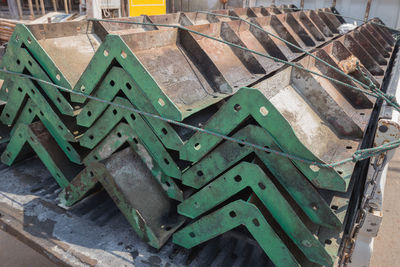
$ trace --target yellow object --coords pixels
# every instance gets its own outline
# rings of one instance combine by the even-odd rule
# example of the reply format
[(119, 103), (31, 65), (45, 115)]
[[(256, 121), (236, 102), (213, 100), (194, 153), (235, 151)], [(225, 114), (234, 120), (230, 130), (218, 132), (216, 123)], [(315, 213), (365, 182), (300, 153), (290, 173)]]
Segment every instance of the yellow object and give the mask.
[(151, 15), (155, 15), (166, 14), (166, 0), (130, 0), (129, 16)]

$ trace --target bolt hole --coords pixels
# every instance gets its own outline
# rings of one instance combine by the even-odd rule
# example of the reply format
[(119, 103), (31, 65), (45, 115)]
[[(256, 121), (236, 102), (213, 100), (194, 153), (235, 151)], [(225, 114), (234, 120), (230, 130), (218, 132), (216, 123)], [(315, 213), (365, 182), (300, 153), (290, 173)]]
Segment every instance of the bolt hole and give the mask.
[(61, 78), (61, 77), (59, 73), (58, 75), (57, 73), (56, 78), (59, 82)]
[(29, 113), (32, 113), (32, 109), (30, 108), (28, 108)]
[(39, 112), (41, 116), (44, 116), (44, 113), (41, 111)]
[(61, 103), (61, 99), (58, 97), (57, 96), (57, 100), (60, 104)]
[(362, 112), (361, 111), (360, 115), (363, 116), (366, 114)]
[(121, 57), (125, 59), (127, 56), (126, 52), (124, 51), (121, 52)]
[(70, 153), (71, 152), (71, 148), (69, 147), (67, 147), (67, 149)]
[(200, 143), (196, 143), (194, 146), (194, 149), (198, 151), (199, 149), (200, 151), (201, 145)]
[(252, 220), (253, 224), (257, 227), (261, 226), (260, 225), (259, 220), (258, 222), (258, 218), (257, 220), (256, 218)]
[(103, 54), (106, 58), (109, 54), (107, 50), (104, 50)]
[(237, 112), (240, 111), (241, 107), (239, 104), (235, 104), (234, 106), (234, 110)]
[(20, 64), (21, 63), (19, 59), (17, 59), (16, 62), (19, 66)]
[(114, 115), (118, 115), (116, 114), (118, 113), (116, 109), (112, 109), (114, 110), (112, 111)]
[[(265, 149), (270, 149), (270, 147), (268, 146), (264, 146)], [(268, 151), (265, 151), (265, 153), (270, 154), (272, 152)]]
[(238, 215), (233, 211), (232, 211), (230, 212), (229, 213), (230, 217), (234, 218), (235, 217)]
[(197, 175), (199, 176), (203, 176), (205, 174), (201, 171), (197, 171)]
[(167, 180), (165, 183), (169, 188), (171, 185)]
[(258, 186), (261, 188), (259, 189), (265, 190), (266, 186), (262, 183), (260, 183), (262, 182), (258, 183)]
[(168, 159), (164, 158), (164, 162), (168, 165), (169, 165), (169, 163)]
[(111, 86), (114, 86), (115, 85), (115, 81), (113, 80), (111, 80), (110, 83)]
[(164, 128), (163, 127), (162, 132), (164, 135), (167, 135), (168, 131)]
[(238, 182), (242, 181), (242, 177), (239, 175), (238, 175), (234, 177), (234, 179), (237, 183)]
[(35, 92), (32, 88), (31, 90), (32, 94), (35, 94)]
[(98, 156), (94, 156), (95, 161), (96, 160), (99, 160)]
[(24, 91), (22, 89), (22, 88), (19, 87), (18, 90), (20, 92)]
[(127, 89), (131, 90), (132, 88), (133, 87), (129, 84), (131, 83), (126, 83), (126, 85)]
[(92, 113), (91, 111), (88, 111), (87, 114), (88, 117), (91, 117)]
[(190, 232), (189, 235), (190, 237), (194, 238), (196, 236), (194, 232)]
[(93, 177), (94, 177), (94, 174), (91, 170), (90, 172), (90, 176)]
[(135, 138), (133, 138), (134, 143), (137, 144), (138, 144), (138, 140)]
[(329, 245), (332, 244), (332, 241), (328, 239), (327, 239), (323, 242), (326, 242), (324, 243)]
[(343, 174), (343, 171), (340, 170), (337, 171), (340, 175)]
[(7, 113), (5, 114), (8, 119), (10, 116), (10, 115), (11, 114)]
[(352, 146), (346, 146), (346, 149), (352, 149)]
[(338, 210), (338, 206), (337, 205), (333, 205), (332, 204), (331, 209), (336, 210)]
[(130, 115), (130, 116), (132, 120), (136, 120), (136, 116), (133, 114)]
[(117, 135), (120, 139), (122, 136), (123, 135), (119, 132), (117, 132)]
[(32, 63), (29, 59), (28, 63), (31, 67), (32, 65)]
[(93, 135), (89, 135), (89, 139), (92, 140), (94, 139), (94, 136)]
[(63, 130), (63, 127), (60, 125), (58, 125), (58, 128), (61, 130)]

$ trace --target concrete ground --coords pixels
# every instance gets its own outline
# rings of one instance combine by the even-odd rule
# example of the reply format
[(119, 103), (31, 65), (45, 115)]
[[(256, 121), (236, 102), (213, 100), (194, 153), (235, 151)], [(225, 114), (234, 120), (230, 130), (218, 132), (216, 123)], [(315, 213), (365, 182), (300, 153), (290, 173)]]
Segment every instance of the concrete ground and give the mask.
[[(374, 251), (370, 267), (377, 267), (400, 266), (400, 202), (399, 198), (400, 186), (400, 151), (399, 149), (391, 163), (389, 169), (384, 198), (384, 213), (383, 222), (378, 236), (375, 240)], [(56, 265), (50, 263), (47, 259), (25, 245), (4, 232), (0, 231), (0, 267), (52, 267)]]

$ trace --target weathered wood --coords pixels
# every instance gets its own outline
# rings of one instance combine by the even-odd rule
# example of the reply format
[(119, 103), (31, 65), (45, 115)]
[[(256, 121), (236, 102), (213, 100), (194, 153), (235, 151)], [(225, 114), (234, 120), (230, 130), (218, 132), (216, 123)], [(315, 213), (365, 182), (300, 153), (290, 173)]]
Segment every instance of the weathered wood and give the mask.
[(28, 0), (28, 4), (30, 12), (30, 18), (32, 21), (35, 17), (33, 7), (32, 0)]
[(45, 15), (45, 11), (44, 0), (40, 0), (40, 3), (42, 15)]
[(52, 0), (52, 3), (54, 11), (57, 12), (57, 5), (56, 0)]
[(22, 19), (23, 19), (23, 15), (22, 10), (21, 2), (20, 0), (16, 0), (17, 4), (19, 18)]
[(64, 0), (64, 5), (65, 13), (68, 14), (69, 14), (68, 9), (68, 4), (67, 0)]

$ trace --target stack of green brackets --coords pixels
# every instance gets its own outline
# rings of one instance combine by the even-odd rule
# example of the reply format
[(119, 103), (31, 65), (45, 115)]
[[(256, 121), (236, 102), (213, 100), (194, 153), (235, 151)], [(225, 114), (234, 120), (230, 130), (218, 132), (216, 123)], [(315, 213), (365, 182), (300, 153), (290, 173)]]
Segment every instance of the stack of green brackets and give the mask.
[[(4, 80), (0, 93), (2, 104), (1, 120), (6, 130), (1, 142), (9, 142), (0, 160), (8, 165), (34, 154), (38, 156), (63, 190), (59, 197), (62, 205), (71, 206), (87, 196), (99, 184), (105, 189), (140, 237), (151, 246), (159, 249), (173, 234), (173, 242), (186, 248), (191, 248), (243, 225), (276, 266), (332, 266), (338, 251), (349, 198), (352, 188), (352, 176), (355, 164), (351, 162), (336, 168), (322, 168), (297, 160), (292, 160), (275, 153), (258, 150), (240, 143), (244, 141), (320, 163), (331, 162), (350, 156), (359, 148), (375, 102), (372, 98), (293, 67), (286, 67), (267, 58), (203, 37), (207, 35), (285, 60), (293, 61), (318, 73), (356, 85), (302, 51), (268, 35), (268, 31), (308, 51), (338, 68), (341, 61), (355, 55), (360, 60), (362, 71), (380, 86), (395, 43), (387, 30), (369, 22), (340, 38), (336, 29), (344, 21), (320, 11), (327, 10), (282, 12), (275, 8), (248, 8), (219, 11), (214, 14), (186, 13), (130, 18), (126, 21), (186, 26), (193, 31), (147, 25), (92, 21), (17, 26), (4, 57), (2, 68), (31, 76), (74, 91), (80, 95), (69, 93), (45, 83), (10, 75), (0, 77)], [(178, 126), (172, 122), (177, 121), (235, 138), (239, 143), (227, 141), (220, 137)], [(248, 20), (258, 26), (252, 26), (226, 15)], [(135, 110), (151, 113), (164, 119), (138, 114)], [(364, 79), (361, 72), (350, 73), (356, 79)], [(98, 99), (88, 99), (80, 94), (86, 94)], [(6, 134), (11, 129), (10, 139)]]

